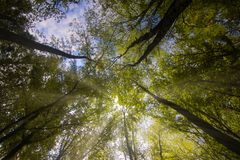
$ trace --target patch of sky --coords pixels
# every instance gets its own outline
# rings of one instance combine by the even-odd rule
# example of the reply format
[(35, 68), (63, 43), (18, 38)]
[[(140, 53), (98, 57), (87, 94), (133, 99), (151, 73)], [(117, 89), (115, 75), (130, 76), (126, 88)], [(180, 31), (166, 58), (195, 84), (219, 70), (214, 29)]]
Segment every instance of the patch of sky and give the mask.
[(173, 38), (169, 38), (163, 42), (160, 47), (162, 48), (160, 49), (163, 49), (166, 53), (173, 54), (174, 54), (174, 48), (173, 50), (174, 46), (175, 44), (176, 46), (176, 40)]
[(175, 121), (181, 121), (183, 118), (184, 117), (180, 114), (177, 114), (175, 117)]
[[(143, 18), (140, 24), (140, 26), (139, 24), (136, 28), (141, 31), (141, 30), (145, 28), (149, 28), (150, 27), (151, 29), (157, 26), (161, 19), (160, 15), (157, 13), (156, 14), (150, 17), (147, 16)], [(136, 22), (137, 23), (139, 19), (137, 19)]]
[[(84, 11), (87, 6), (88, 5), (86, 1), (80, 1), (82, 2), (77, 4), (73, 3), (69, 4), (68, 8), (65, 13), (66, 15), (64, 19), (58, 20), (53, 17), (49, 19), (48, 19), (38, 22), (35, 23), (35, 27), (29, 32), (33, 35), (42, 43), (44, 43), (50, 45), (50, 43), (51, 42), (53, 37), (58, 40), (62, 40), (65, 41), (70, 39), (75, 34), (72, 30), (71, 25), (74, 20), (78, 20), (83, 26), (86, 23), (84, 17)], [(71, 46), (70, 50), (71, 54), (77, 55), (81, 55), (80, 51), (75, 46)], [(70, 69), (72, 60), (67, 59), (65, 60), (64, 61), (65, 65), (65, 69)], [(84, 60), (76, 60), (75, 63), (77, 67), (81, 67), (85, 64)], [(63, 49), (59, 46), (55, 46), (53, 43), (51, 46), (53, 46), (59, 49)], [(61, 5), (56, 6), (61, 8)]]
[(154, 104), (148, 104), (150, 105), (146, 106), (146, 110), (149, 111), (153, 108), (154, 108)]
[(141, 147), (139, 149), (141, 153), (146, 153), (150, 148), (150, 144), (146, 140), (147, 130), (148, 132), (150, 128), (153, 123), (153, 120), (149, 117), (144, 116), (140, 121), (138, 124), (138, 129), (137, 129), (138, 131), (136, 137), (138, 140), (138, 142)]
[[(85, 3), (81, 3), (77, 4), (70, 4), (68, 9), (65, 14), (66, 14), (66, 17), (60, 20), (60, 21), (55, 19), (54, 17), (37, 23), (35, 25), (35, 29), (44, 35), (47, 41), (50, 41), (52, 36), (54, 35), (57, 38), (70, 38), (71, 34), (72, 34), (70, 31), (70, 24), (74, 19), (78, 19), (84, 23), (85, 23), (84, 20), (83, 16), (84, 12), (84, 9), (86, 5)], [(44, 40), (42, 38), (38, 36), (38, 37), (40, 41)]]
[(197, 140), (198, 143), (200, 144), (204, 144), (205, 143), (205, 139), (203, 137), (199, 137)]

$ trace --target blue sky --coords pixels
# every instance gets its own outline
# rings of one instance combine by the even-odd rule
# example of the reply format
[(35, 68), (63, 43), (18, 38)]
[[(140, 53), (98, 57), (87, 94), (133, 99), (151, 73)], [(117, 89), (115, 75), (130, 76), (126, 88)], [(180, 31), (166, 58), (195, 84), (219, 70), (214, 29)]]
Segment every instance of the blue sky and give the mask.
[[(71, 4), (70, 3), (69, 8), (66, 13), (66, 18), (60, 19), (60, 21), (57, 21), (57, 20), (53, 18), (47, 19), (43, 21), (39, 22), (36, 22), (34, 29), (31, 32), (34, 36), (38, 38), (38, 42), (39, 41), (42, 43), (46, 43), (49, 45), (51, 41), (51, 37), (53, 36), (57, 38), (58, 39), (64, 38), (65, 39), (69, 39), (72, 34), (74, 34), (75, 33), (71, 32), (71, 28), (70, 23), (73, 22), (74, 19), (76, 19), (82, 24), (84, 24), (85, 23), (84, 18), (84, 8), (86, 7), (86, 3), (84, 2), (83, 2), (79, 4)], [(85, 63), (81, 60), (76, 60), (77, 66), (81, 66)], [(75, 46), (72, 46), (71, 51), (73, 53), (78, 53), (74, 47)], [(45, 38), (42, 37), (37, 34), (37, 32), (40, 32)], [(65, 64), (65, 65), (69, 66), (68, 59)], [(60, 46), (59, 47), (58, 45), (58, 49), (63, 50), (63, 48), (59, 48)]]
[[(69, 24), (75, 19), (81, 20), (84, 24), (83, 15), (84, 11), (85, 3), (81, 3), (79, 4), (71, 4), (69, 5), (69, 9), (66, 13), (66, 18), (64, 18), (59, 21), (58, 21), (53, 18), (49, 19), (39, 22), (36, 23), (35, 28), (36, 29), (42, 33), (47, 38), (48, 42), (53, 34), (56, 38), (61, 38), (66, 37), (64, 38), (69, 38), (72, 33), (70, 32), (70, 28)], [(40, 41), (43, 39), (38, 36)]]

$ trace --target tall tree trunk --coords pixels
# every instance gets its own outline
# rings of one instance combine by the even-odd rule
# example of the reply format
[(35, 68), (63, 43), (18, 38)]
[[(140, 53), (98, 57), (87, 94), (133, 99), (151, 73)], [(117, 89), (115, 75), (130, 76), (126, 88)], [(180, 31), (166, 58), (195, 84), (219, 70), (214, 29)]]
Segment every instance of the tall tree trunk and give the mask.
[(226, 147), (230, 150), (234, 152), (239, 155), (240, 155), (240, 142), (228, 135), (223, 133), (216, 129), (207, 122), (199, 118), (182, 107), (174, 103), (163, 98), (161, 98), (151, 92), (146, 88), (135, 82), (137, 85), (139, 87), (148, 94), (155, 99), (160, 103), (170, 107), (175, 110), (179, 113), (186, 117), (188, 120), (200, 128), (206, 133), (220, 143)]
[(34, 116), (38, 115), (49, 108), (53, 107), (55, 105), (68, 96), (69, 92), (68, 94), (66, 94), (58, 98), (58, 99), (51, 103), (45, 106), (40, 107), (37, 109), (29, 113), (15, 121), (7, 125), (2, 129), (0, 130), (0, 134), (4, 134), (2, 133), (4, 132), (12, 127), (12, 128), (21, 122), (26, 123), (24, 122), (29, 121), (33, 119), (32, 117), (36, 117)]
[(127, 157), (125, 151), (123, 151), (124, 156), (124, 160), (127, 160)]
[(18, 132), (24, 129), (25, 129), (25, 127), (26, 125), (37, 117), (37, 115), (35, 115), (31, 116), (28, 120), (27, 118), (27, 121), (25, 121), (20, 125), (16, 128), (9, 132), (4, 135), (5, 136), (0, 137), (0, 143), (1, 143), (9, 139), (13, 136), (17, 134), (18, 134)]
[[(18, 131), (22, 130), (26, 125), (35, 119), (42, 113), (46, 111), (54, 106), (65, 99), (68, 96), (75, 91), (78, 84), (78, 82), (76, 82), (74, 86), (69, 92), (58, 98), (58, 99), (51, 103), (36, 110), (13, 122), (4, 127), (0, 132), (0, 134), (2, 134), (4, 133), (4, 136), (0, 137), (0, 143), (1, 143), (8, 139), (14, 135), (18, 133)], [(10, 130), (13, 130), (9, 132), (9, 131), (7, 133), (3, 131), (6, 131), (12, 129)], [(19, 124), (20, 122), (20, 125), (18, 126), (15, 125)]]
[(29, 139), (33, 136), (35, 132), (32, 133), (24, 138), (23, 138), (21, 142), (17, 145), (8, 153), (7, 154), (6, 156), (1, 159), (2, 160), (9, 160), (15, 156), (23, 147), (29, 143)]
[(124, 124), (124, 133), (126, 141), (126, 143), (129, 155), (130, 160), (133, 160), (132, 148), (129, 142), (128, 135), (128, 130), (127, 129), (126, 118), (124, 110), (123, 112), (124, 120), (123, 118)]
[(62, 51), (46, 45), (39, 43), (35, 41), (22, 36), (16, 34), (5, 29), (1, 28), (0, 29), (0, 39), (3, 40), (9, 41), (23, 46), (30, 49), (37, 49), (37, 50), (49, 52), (49, 53), (62, 56), (67, 58), (76, 59), (86, 59), (90, 61), (94, 61), (92, 59), (86, 56), (78, 56), (69, 54)]
[(163, 154), (162, 148), (161, 137), (159, 133), (158, 137), (159, 147), (159, 152), (160, 160), (163, 160), (163, 155), (162, 152)]
[[(7, 160), (12, 159), (17, 155), (15, 154), (19, 153), (22, 148), (27, 145), (32, 143), (37, 142), (30, 139), (32, 139), (32, 138), (35, 134), (39, 134), (39, 131), (37, 127), (35, 130), (31, 131), (31, 133), (25, 136), (23, 136), (21, 141), (0, 160)], [(49, 119), (42, 124), (39, 128), (40, 129), (41, 129), (54, 120), (54, 117), (50, 118), (52, 119)], [(45, 138), (41, 139), (43, 140), (52, 136), (53, 135), (54, 135), (53, 131), (51, 134), (47, 134)], [(42, 141), (38, 139), (37, 141), (38, 142)], [(26, 135), (26, 132), (25, 133)]]
[(132, 149), (134, 160), (137, 160), (137, 149), (135, 143), (135, 136), (134, 131), (135, 133), (134, 128), (134, 127), (132, 124)]
[(153, 41), (149, 44), (141, 57), (134, 63), (129, 65), (131, 66), (135, 66), (142, 62), (143, 60), (147, 58), (147, 57), (150, 53), (161, 41), (165, 36), (174, 23), (177, 19), (180, 14), (191, 4), (192, 0), (174, 0), (173, 2), (168, 9), (163, 18), (158, 24), (156, 27), (140, 37), (136, 40), (129, 46), (127, 50), (133, 47), (141, 42), (146, 41), (150, 39), (155, 35), (156, 35)]

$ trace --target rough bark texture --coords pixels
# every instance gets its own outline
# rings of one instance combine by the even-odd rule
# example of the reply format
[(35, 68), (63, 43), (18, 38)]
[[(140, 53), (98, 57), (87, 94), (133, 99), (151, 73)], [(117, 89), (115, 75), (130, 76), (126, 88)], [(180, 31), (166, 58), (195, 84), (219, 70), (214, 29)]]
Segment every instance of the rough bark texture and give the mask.
[(157, 96), (144, 87), (137, 83), (136, 83), (138, 87), (139, 87), (155, 99), (160, 103), (170, 107), (175, 110), (179, 113), (186, 117), (188, 120), (200, 128), (206, 133), (220, 143), (226, 147), (230, 150), (234, 152), (239, 155), (240, 155), (240, 142), (228, 135), (223, 133), (216, 129), (212, 126), (210, 124), (194, 115), (187, 110), (180, 106), (174, 103), (163, 98), (161, 98)]
[(93, 60), (86, 56), (78, 56), (69, 54), (62, 51), (46, 45), (39, 43), (24, 37), (16, 34), (7, 30), (0, 28), (0, 39), (3, 40), (9, 41), (23, 46), (30, 49), (37, 49), (37, 50), (49, 52), (49, 53), (61, 56), (72, 59), (86, 59), (90, 61), (94, 61)]

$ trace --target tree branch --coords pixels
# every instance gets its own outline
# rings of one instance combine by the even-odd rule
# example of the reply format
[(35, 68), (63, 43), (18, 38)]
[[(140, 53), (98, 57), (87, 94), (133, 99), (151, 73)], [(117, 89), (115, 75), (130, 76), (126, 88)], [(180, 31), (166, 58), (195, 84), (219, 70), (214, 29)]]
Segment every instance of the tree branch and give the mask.
[(67, 58), (74, 59), (86, 59), (90, 61), (95, 61), (90, 58), (86, 56), (80, 56), (72, 55), (68, 53), (62, 51), (46, 45), (40, 43), (33, 40), (31, 40), (22, 36), (16, 34), (5, 29), (1, 28), (0, 29), (0, 39), (16, 43), (17, 44), (21, 45), (29, 49), (37, 49), (37, 50), (49, 52), (49, 53), (62, 56)]
[(143, 41), (148, 40), (157, 33), (157, 34), (153, 41), (147, 47), (147, 48), (144, 53), (138, 60), (138, 61), (132, 64), (129, 64), (129, 66), (135, 66), (142, 62), (150, 53), (160, 42), (165, 36), (173, 24), (181, 13), (189, 6), (192, 1), (193, 0), (175, 0), (171, 5), (167, 11), (163, 18), (155, 28), (149, 32), (145, 34), (135, 41), (129, 46), (127, 50), (130, 48)]
[(161, 104), (165, 105), (173, 109), (187, 118), (189, 121), (197, 126), (210, 136), (216, 140), (218, 142), (223, 145), (227, 148), (233, 152), (234, 152), (239, 155), (240, 155), (240, 142), (227, 134), (223, 133), (212, 126), (212, 125), (205, 121), (199, 118), (181, 106), (173, 102), (167, 100), (158, 96), (151, 92), (146, 88), (142, 86), (135, 81), (134, 82), (135, 84), (145, 92), (160, 103)]

